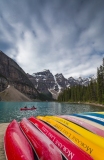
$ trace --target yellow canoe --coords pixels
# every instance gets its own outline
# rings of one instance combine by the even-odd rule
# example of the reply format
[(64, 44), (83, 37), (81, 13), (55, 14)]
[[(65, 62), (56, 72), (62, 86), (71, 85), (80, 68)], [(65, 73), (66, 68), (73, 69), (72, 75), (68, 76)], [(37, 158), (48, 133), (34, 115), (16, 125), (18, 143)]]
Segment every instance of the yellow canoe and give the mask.
[(93, 113), (104, 114), (104, 112), (91, 112)]
[(89, 112), (92, 113), (104, 114), (103, 110), (102, 112)]
[[(74, 131), (65, 126), (54, 120), (48, 117), (46, 117), (38, 116), (37, 118), (47, 123), (53, 127), (61, 133), (75, 144), (80, 148), (86, 152), (87, 153), (95, 159), (93, 160), (102, 160), (102, 159), (104, 156), (104, 148), (100, 147), (101, 146), (94, 144), (96, 143), (93, 143), (87, 139), (80, 135)], [(96, 142), (96, 139), (95, 140)]]
[(60, 123), (73, 130), (84, 137), (90, 141), (94, 143), (100, 147), (104, 148), (104, 138), (93, 133), (85, 129), (80, 126), (69, 121), (59, 117), (55, 116), (45, 116), (59, 122)]

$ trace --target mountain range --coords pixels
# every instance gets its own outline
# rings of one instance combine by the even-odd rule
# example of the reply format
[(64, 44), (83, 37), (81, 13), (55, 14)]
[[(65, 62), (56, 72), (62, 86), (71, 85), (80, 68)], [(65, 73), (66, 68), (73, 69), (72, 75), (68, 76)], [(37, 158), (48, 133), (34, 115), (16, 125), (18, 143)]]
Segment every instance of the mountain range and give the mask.
[(93, 75), (93, 76), (86, 78), (84, 78), (80, 77), (76, 79), (72, 77), (70, 77), (67, 79), (64, 77), (62, 73), (58, 73), (55, 75), (54, 75), (49, 71), (51, 70), (43, 70), (43, 71), (35, 73), (31, 74), (33, 75), (27, 74), (27, 75), (30, 80), (34, 85), (37, 90), (41, 93), (47, 94), (51, 93), (54, 99), (57, 99), (58, 94), (64, 90), (64, 89), (69, 88), (72, 86), (79, 85), (88, 86), (88, 85), (91, 81), (91, 80), (95, 81), (96, 80), (96, 76)]
[(64, 77), (62, 73), (58, 73), (55, 75), (53, 75), (48, 69), (40, 72), (36, 72), (32, 74), (32, 75), (28, 73), (26, 74), (25, 72), (16, 62), (1, 51), (0, 52), (0, 91), (2, 91), (8, 87), (8, 85), (11, 85), (24, 94), (28, 97), (32, 99), (42, 99), (44, 100), (49, 99), (51, 100), (52, 98), (56, 100), (60, 92), (64, 91), (63, 90), (72, 86), (78, 85), (82, 85), (87, 86), (90, 82), (92, 80), (96, 80), (96, 76), (94, 76), (86, 78), (82, 78), (80, 77), (76, 79), (72, 77), (70, 77), (67, 79)]

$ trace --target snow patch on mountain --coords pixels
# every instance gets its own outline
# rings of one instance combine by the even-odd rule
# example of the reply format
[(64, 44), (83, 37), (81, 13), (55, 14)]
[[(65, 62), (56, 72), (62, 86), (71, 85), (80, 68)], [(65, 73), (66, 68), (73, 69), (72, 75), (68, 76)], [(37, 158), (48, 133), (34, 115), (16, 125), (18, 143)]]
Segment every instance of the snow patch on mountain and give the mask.
[(56, 79), (56, 76), (54, 76), (55, 84), (56, 85), (58, 86), (58, 93), (61, 92), (61, 87), (58, 83)]
[(91, 81), (95, 81), (97, 80), (97, 76), (96, 75), (92, 75), (92, 76), (85, 78), (81, 77), (74, 79), (76, 78), (70, 77), (67, 79), (64, 77), (62, 73), (61, 73), (54, 75), (48, 70), (46, 69), (40, 72), (34, 73), (31, 75), (27, 75), (29, 76), (31, 81), (32, 81), (34, 85), (40, 93), (46, 93), (46, 94), (50, 92), (51, 94), (56, 96), (56, 98), (58, 94), (63, 90), (67, 88), (71, 88), (69, 87), (79, 85), (87, 86), (88, 86), (88, 85)]

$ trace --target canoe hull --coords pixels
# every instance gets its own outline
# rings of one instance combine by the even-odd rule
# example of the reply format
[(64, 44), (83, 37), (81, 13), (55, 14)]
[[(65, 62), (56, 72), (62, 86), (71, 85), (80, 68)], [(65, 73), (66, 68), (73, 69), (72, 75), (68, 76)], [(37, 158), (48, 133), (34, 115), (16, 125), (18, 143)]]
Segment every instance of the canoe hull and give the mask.
[(34, 156), (33, 151), (30, 145), (27, 140), (22, 133), (16, 120), (13, 120), (8, 126), (5, 133), (4, 140), (4, 145), (5, 153), (7, 160), (34, 160)]
[(85, 128), (86, 129), (87, 129), (92, 132), (100, 136), (104, 137), (104, 130), (103, 130), (98, 127), (97, 128), (97, 123), (96, 126), (93, 125), (89, 123), (86, 121), (83, 120), (85, 119), (79, 119), (81, 118), (78, 119), (77, 117), (66, 115), (63, 116), (58, 116), (64, 118), (65, 118), (65, 119), (70, 121)]
[(60, 123), (48, 117), (51, 117), (49, 116), (38, 116), (37, 118), (47, 123), (53, 127), (58, 131), (61, 133), (71, 141), (84, 151), (90, 155), (93, 159), (97, 160), (99, 160), (97, 159), (102, 160), (104, 149), (104, 148), (100, 147), (100, 146), (93, 143), (82, 136), (75, 131), (72, 130), (68, 128), (64, 125), (63, 125)]
[(31, 117), (30, 116), (29, 121), (32, 123), (43, 133), (55, 144), (66, 158), (66, 159), (71, 160), (82, 160), (80, 159), (87, 160), (91, 160), (92, 158), (90, 156), (80, 149), (70, 141), (59, 133), (49, 126), (43, 122), (33, 117)]
[(20, 123), (20, 126), (25, 135), (30, 142), (34, 150), (37, 155), (38, 158), (44, 160), (53, 160), (57, 159), (58, 160), (62, 160), (62, 156), (60, 152), (56, 146), (44, 135), (25, 118), (24, 117)]
[(34, 110), (36, 110), (36, 108), (22, 108), (19, 110), (23, 111)]

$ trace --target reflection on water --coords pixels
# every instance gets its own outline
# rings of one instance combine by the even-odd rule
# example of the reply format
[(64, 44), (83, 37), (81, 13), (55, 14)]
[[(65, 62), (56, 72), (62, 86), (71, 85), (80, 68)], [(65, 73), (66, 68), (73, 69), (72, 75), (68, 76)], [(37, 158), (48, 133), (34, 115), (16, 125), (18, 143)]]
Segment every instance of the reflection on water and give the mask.
[[(71, 104), (65, 103), (49, 102), (0, 102), (0, 123), (7, 122), (9, 122), (15, 119), (19, 121), (24, 117), (28, 118), (28, 117), (32, 116), (45, 115), (66, 115), (74, 113), (90, 112), (93, 111), (104, 111), (103, 107), (100, 107), (88, 105), (82, 104)], [(22, 111), (20, 111), (20, 107), (21, 108), (25, 106), (26, 106), (30, 108), (34, 105), (37, 109), (36, 110)]]

